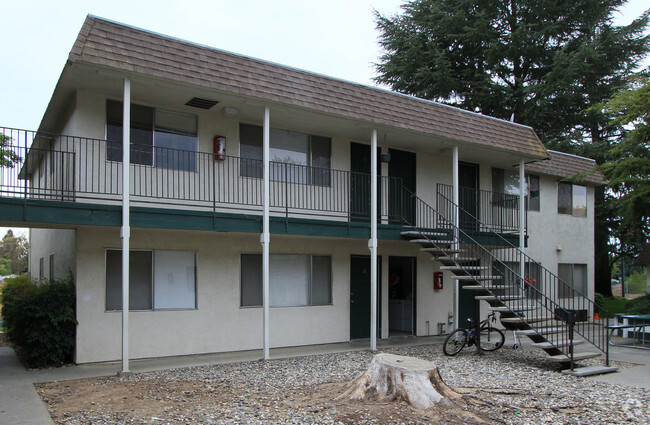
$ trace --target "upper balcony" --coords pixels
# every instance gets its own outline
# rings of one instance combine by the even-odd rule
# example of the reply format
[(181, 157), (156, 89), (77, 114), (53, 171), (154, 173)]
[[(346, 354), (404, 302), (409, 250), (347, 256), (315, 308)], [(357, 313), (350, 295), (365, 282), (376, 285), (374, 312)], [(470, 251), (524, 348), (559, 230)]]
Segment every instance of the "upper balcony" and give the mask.
[[(6, 222), (21, 222), (25, 225), (121, 225), (119, 212), (122, 200), (122, 144), (103, 140), (4, 128), (0, 128), (7, 141), (4, 151), (14, 155), (15, 165), (0, 169), (0, 194)], [(189, 229), (260, 232), (262, 211), (262, 161), (230, 156), (218, 157), (213, 153), (149, 146), (131, 145), (130, 197), (134, 226)], [(367, 237), (370, 212), (370, 174), (277, 162), (270, 162), (270, 210), (274, 232), (329, 236)], [(401, 179), (381, 175), (378, 187), (380, 238), (397, 240), (402, 226), (415, 225), (428, 228), (439, 228), (438, 214), (450, 217), (451, 186), (441, 184), (418, 188), (420, 192), (436, 193), (438, 213), (431, 214), (431, 208), (403, 186)], [(483, 191), (461, 192), (466, 209), (461, 211), (461, 227), (481, 232), (483, 225), (501, 233), (518, 232), (519, 202), (516, 196)]]

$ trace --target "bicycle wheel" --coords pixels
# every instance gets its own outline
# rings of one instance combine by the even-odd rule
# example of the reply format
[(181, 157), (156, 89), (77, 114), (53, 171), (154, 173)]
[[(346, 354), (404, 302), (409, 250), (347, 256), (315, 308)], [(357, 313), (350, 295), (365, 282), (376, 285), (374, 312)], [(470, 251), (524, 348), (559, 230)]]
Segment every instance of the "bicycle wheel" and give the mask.
[(505, 341), (505, 337), (503, 333), (500, 329), (489, 327), (480, 330), (479, 334), (480, 342), (480, 346), (481, 350), (486, 351), (494, 351), (502, 347)]
[(466, 344), (468, 340), (468, 332), (464, 329), (457, 329), (449, 334), (445, 340), (443, 346), (443, 353), (448, 356), (453, 356), (460, 352)]

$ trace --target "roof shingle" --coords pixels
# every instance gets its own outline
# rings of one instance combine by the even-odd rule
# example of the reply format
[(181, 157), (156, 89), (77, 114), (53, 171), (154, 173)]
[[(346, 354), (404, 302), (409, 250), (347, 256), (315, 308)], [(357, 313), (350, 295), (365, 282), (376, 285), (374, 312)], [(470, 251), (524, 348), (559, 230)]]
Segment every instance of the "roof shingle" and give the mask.
[(597, 169), (595, 160), (551, 150), (548, 150), (550, 160), (544, 161), (540, 161), (525, 165), (526, 172), (537, 173), (566, 178), (577, 176), (582, 182), (598, 185), (604, 184), (604, 177)]
[(439, 137), (503, 149), (542, 159), (548, 157), (544, 147), (532, 128), (473, 113), (449, 106), (380, 89), (335, 79), (183, 41), (93, 17), (88, 16), (69, 55), (69, 61), (99, 65), (181, 82), (199, 85), (217, 90), (359, 120), (397, 127)]

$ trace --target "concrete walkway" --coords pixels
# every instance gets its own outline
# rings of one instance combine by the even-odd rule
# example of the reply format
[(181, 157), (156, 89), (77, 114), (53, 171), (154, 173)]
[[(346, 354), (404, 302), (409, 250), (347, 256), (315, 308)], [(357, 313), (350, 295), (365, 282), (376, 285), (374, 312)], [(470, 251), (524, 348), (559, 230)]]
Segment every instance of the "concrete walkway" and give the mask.
[[(0, 347), (0, 425), (34, 425), (53, 424), (45, 406), (35, 390), (33, 383), (57, 381), (105, 376), (114, 376), (121, 369), (121, 362), (79, 365), (31, 371), (25, 371), (11, 347)], [(610, 359), (633, 363), (638, 365), (612, 374), (582, 378), (629, 386), (650, 389), (650, 350), (645, 350), (617, 347), (610, 347)], [(135, 373), (157, 370), (257, 360), (261, 358), (261, 350), (240, 352), (176, 357), (158, 359), (134, 360), (130, 362), (131, 371)], [(330, 344), (274, 349), (269, 353), (272, 359), (309, 355), (366, 350), (370, 347), (368, 341), (355, 341), (348, 343)], [(378, 341), (378, 348), (405, 345), (441, 344), (445, 337), (396, 338)]]

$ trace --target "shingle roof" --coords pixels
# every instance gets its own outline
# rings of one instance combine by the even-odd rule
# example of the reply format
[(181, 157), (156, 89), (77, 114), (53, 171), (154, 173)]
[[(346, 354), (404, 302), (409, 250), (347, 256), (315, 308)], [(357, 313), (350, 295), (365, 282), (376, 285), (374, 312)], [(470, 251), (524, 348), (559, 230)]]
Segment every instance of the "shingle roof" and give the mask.
[(599, 185), (604, 184), (604, 177), (596, 168), (596, 162), (591, 159), (556, 151), (548, 150), (550, 160), (540, 161), (525, 165), (526, 172), (544, 174), (563, 178), (567, 178), (579, 175), (581, 181), (588, 183)]
[(547, 157), (546, 150), (532, 128), (485, 116), (445, 105), (375, 88), (331, 78), (187, 42), (94, 17), (88, 16), (69, 55), (69, 61), (84, 63), (206, 87), (217, 90), (316, 111), (332, 115), (361, 120), (434, 135), (451, 140), (463, 141), (508, 150), (541, 159)]
[(650, 244), (647, 244), (642, 250), (636, 258), (634, 262), (635, 265), (643, 265), (650, 266)]

